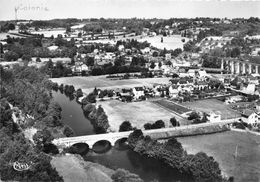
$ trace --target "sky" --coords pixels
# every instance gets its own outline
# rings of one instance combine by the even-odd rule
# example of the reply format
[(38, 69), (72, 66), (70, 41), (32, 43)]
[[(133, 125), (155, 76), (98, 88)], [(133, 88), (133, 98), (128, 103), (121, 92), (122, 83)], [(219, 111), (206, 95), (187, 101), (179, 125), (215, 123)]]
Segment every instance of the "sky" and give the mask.
[(183, 17), (187, 18), (202, 17), (234, 18), (239, 17), (249, 18), (250, 17), (260, 17), (260, 1), (258, 0), (233, 1), (227, 0), (0, 0), (0, 20), (15, 20), (15, 7), (17, 10), (17, 15), (18, 19), (47, 20), (49, 19), (60, 18), (130, 18), (134, 17), (141, 18), (169, 18), (176, 17), (178, 18)]

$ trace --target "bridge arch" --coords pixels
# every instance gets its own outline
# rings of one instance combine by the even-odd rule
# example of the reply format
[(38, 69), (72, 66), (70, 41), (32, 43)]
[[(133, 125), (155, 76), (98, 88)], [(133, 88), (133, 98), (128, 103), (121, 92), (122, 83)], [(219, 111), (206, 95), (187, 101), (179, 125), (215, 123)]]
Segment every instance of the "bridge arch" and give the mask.
[(92, 149), (94, 152), (99, 153), (104, 153), (108, 151), (112, 148), (112, 144), (114, 144), (110, 142), (112, 141), (107, 140), (103, 139), (105, 140), (100, 140), (94, 143)]
[(79, 143), (75, 143), (71, 145), (71, 146), (66, 149), (68, 153), (78, 154), (83, 155), (87, 154), (89, 152), (89, 148), (90, 149), (88, 144), (84, 142), (77, 142)]
[(128, 142), (127, 141), (128, 137), (125, 137), (121, 138), (115, 141), (114, 144), (115, 148), (119, 150), (123, 150), (127, 148), (128, 148)]

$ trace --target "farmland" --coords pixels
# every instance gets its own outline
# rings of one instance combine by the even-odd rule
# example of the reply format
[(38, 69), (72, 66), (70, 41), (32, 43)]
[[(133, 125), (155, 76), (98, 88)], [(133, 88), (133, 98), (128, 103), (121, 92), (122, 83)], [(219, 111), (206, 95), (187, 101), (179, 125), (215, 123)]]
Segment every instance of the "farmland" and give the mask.
[(189, 108), (197, 111), (209, 113), (211, 112), (215, 112), (217, 111), (221, 113), (221, 118), (222, 120), (227, 119), (235, 118), (239, 116), (240, 116), (237, 112), (230, 108), (229, 106), (222, 102), (218, 100), (214, 99), (205, 99), (207, 100), (202, 100), (191, 102), (182, 103), (182, 105), (183, 105)]
[(172, 102), (164, 100), (156, 100), (158, 101), (153, 101), (154, 103), (159, 105), (163, 107), (179, 114), (181, 114), (191, 111), (191, 110), (178, 104), (176, 104)]
[(117, 80), (112, 80), (103, 75), (102, 76), (98, 76), (80, 77), (81, 76), (75, 77), (74, 77), (52, 78), (51, 80), (59, 84), (63, 84), (72, 85), (76, 88), (81, 88), (85, 94), (92, 92), (94, 88), (106, 89), (127, 88), (132, 88), (138, 86), (153, 86), (153, 84), (158, 83), (166, 84), (169, 83), (169, 78), (151, 78), (137, 79)]

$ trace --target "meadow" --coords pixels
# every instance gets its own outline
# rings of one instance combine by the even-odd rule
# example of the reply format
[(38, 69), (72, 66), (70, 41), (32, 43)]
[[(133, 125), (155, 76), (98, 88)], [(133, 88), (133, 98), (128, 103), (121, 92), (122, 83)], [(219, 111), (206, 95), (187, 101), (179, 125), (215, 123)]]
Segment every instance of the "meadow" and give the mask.
[[(179, 140), (188, 153), (194, 154), (201, 151), (206, 153), (210, 156), (213, 156), (215, 160), (219, 163), (221, 169), (224, 175), (229, 176), (234, 176), (236, 182), (259, 182), (260, 180), (260, 136), (244, 132), (228, 131), (227, 132), (205, 135), (178, 138), (178, 142)], [(237, 150), (237, 155), (235, 154)]]
[(133, 127), (136, 127), (140, 129), (143, 129), (143, 125), (146, 123), (153, 123), (158, 120), (163, 120), (166, 126), (167, 127), (171, 127), (170, 120), (171, 117), (175, 117), (181, 124), (185, 124), (182, 118), (175, 114), (171, 112), (148, 101), (135, 102), (127, 103), (116, 100), (110, 100), (112, 101), (107, 101), (99, 102), (96, 104), (101, 104), (104, 109), (108, 117), (109, 122), (112, 131), (118, 131), (119, 127), (123, 121), (130, 121)]
[(72, 77), (52, 78), (51, 80), (59, 84), (63, 84), (72, 85), (76, 88), (80, 88), (84, 91), (83, 92), (87, 94), (93, 91), (94, 88), (107, 89), (127, 88), (131, 88), (139, 86), (145, 86), (152, 87), (155, 83), (168, 84), (169, 82), (169, 78), (152, 78), (136, 79), (116, 80), (112, 80), (108, 78), (104, 75), (100, 76), (97, 76), (81, 77), (82, 76)]
[(200, 100), (192, 102), (188, 102), (182, 103), (182, 105), (193, 110), (199, 111), (201, 112), (205, 112), (209, 114), (211, 112), (220, 112), (221, 114), (221, 118), (222, 120), (227, 119), (236, 118), (240, 116), (240, 114), (238, 113), (223, 102), (220, 101), (216, 99), (207, 99), (203, 100)]

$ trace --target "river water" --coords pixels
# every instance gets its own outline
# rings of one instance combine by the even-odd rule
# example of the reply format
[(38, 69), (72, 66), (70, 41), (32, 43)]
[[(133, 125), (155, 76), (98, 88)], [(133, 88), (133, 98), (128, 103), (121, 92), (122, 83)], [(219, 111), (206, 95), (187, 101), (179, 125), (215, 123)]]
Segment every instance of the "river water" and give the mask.
[[(83, 156), (85, 160), (98, 163), (107, 167), (114, 169), (122, 168), (139, 175), (145, 182), (149, 182), (153, 180), (157, 180), (160, 182), (187, 182), (191, 181), (182, 176), (176, 172), (156, 161), (142, 157), (136, 153), (130, 150), (126, 147), (119, 149), (113, 147), (107, 152), (102, 154), (98, 154), (92, 151), (91, 151), (85, 156)], [(68, 125), (73, 129), (76, 136), (95, 134), (92, 126), (90, 122), (84, 115), (80, 105), (75, 100), (71, 100), (66, 96), (58, 91), (59, 92), (52, 91), (53, 100), (57, 102), (61, 106), (62, 110), (62, 117), (64, 124)]]

